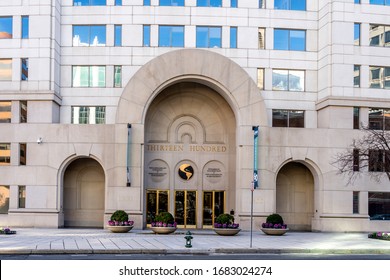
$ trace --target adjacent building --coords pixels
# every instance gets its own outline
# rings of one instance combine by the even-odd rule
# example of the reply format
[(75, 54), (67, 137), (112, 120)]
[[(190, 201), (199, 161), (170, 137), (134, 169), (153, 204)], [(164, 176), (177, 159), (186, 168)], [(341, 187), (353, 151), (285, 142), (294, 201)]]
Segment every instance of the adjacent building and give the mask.
[[(146, 228), (157, 212), (170, 211), (182, 228), (211, 228), (218, 213), (231, 212), (243, 229), (249, 229), (252, 205), (256, 228), (270, 213), (279, 212), (291, 229), (315, 231), (365, 231), (381, 229), (390, 226), (390, 187), (386, 177), (379, 182), (370, 180), (369, 172), (384, 172), (380, 168), (360, 170), (361, 176), (350, 185), (332, 163), (336, 154), (346, 150), (354, 138), (360, 137), (362, 124), (375, 129), (390, 129), (390, 2), (383, 0), (234, 0), (15, 0), (0, 2), (0, 225), (35, 227), (104, 227), (111, 214), (118, 209), (128, 211), (137, 228)], [(377, 157), (379, 163), (386, 159)]]

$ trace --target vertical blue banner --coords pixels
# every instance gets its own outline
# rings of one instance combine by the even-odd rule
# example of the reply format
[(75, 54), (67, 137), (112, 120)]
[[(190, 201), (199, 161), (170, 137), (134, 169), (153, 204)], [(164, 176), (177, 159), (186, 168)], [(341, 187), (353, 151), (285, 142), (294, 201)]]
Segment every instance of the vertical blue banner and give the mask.
[(126, 166), (127, 170), (127, 182), (126, 186), (130, 187), (131, 185), (131, 181), (130, 164), (130, 159), (131, 139), (131, 124), (128, 124), (128, 131), (127, 148), (127, 162)]
[(253, 169), (254, 167), (253, 176), (253, 188), (256, 189), (259, 187), (258, 181), (258, 146), (259, 126), (253, 126), (252, 128), (254, 132), (254, 162)]

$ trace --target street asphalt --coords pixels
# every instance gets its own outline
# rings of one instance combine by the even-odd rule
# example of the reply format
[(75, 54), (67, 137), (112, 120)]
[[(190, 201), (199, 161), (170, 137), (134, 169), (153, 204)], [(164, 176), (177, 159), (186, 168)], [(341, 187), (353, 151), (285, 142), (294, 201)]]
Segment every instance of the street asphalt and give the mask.
[(112, 233), (107, 229), (81, 229), (67, 228), (55, 229), (33, 228), (15, 228), (16, 234), (0, 234), (0, 255), (21, 254), (219, 254), (227, 254), (278, 253), (312, 253), (335, 254), (390, 254), (390, 241), (370, 239), (367, 233), (303, 232), (288, 231), (284, 236), (272, 236), (266, 235), (258, 229), (254, 230), (252, 234), (248, 231), (242, 231), (234, 236), (219, 236), (212, 230), (191, 230), (192, 236), (191, 248), (186, 247), (185, 233), (189, 230), (179, 229), (174, 233), (167, 235), (158, 235), (147, 229), (143, 230), (132, 229), (129, 233)]

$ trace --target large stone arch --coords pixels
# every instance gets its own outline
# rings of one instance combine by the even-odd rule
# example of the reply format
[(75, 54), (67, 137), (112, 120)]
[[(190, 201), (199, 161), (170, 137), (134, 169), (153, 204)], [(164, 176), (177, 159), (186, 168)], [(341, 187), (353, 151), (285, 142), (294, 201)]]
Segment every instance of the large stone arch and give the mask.
[(126, 86), (119, 101), (116, 119), (116, 124), (143, 124), (145, 120), (147, 110), (152, 101), (163, 89), (180, 82), (194, 82), (203, 84), (211, 88), (217, 92), (225, 99), (232, 109), (235, 115), (238, 127), (245, 125), (251, 126), (255, 124), (262, 126), (267, 126), (267, 116), (264, 103), (260, 92), (252, 78), (238, 64), (226, 57), (211, 51), (195, 49), (182, 49), (163, 54), (153, 59), (140, 68), (134, 75)]

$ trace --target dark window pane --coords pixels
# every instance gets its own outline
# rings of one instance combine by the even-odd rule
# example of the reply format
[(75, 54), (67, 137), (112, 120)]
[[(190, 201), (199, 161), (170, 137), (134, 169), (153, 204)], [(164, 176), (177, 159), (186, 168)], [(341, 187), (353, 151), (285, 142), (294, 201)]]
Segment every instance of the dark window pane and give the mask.
[(353, 110), (353, 128), (355, 129), (359, 129), (360, 127), (360, 108), (356, 107), (354, 107)]
[(284, 110), (273, 110), (272, 126), (275, 127), (287, 127), (288, 125), (288, 111)]
[(304, 127), (304, 111), (289, 111), (289, 127)]
[(359, 214), (359, 192), (355, 191), (353, 193), (353, 214)]
[(353, 171), (359, 171), (360, 169), (360, 153), (358, 149), (354, 149), (353, 152)]
[(390, 220), (390, 192), (369, 192), (368, 195), (368, 200), (369, 206), (368, 213), (369, 211), (370, 220)]

